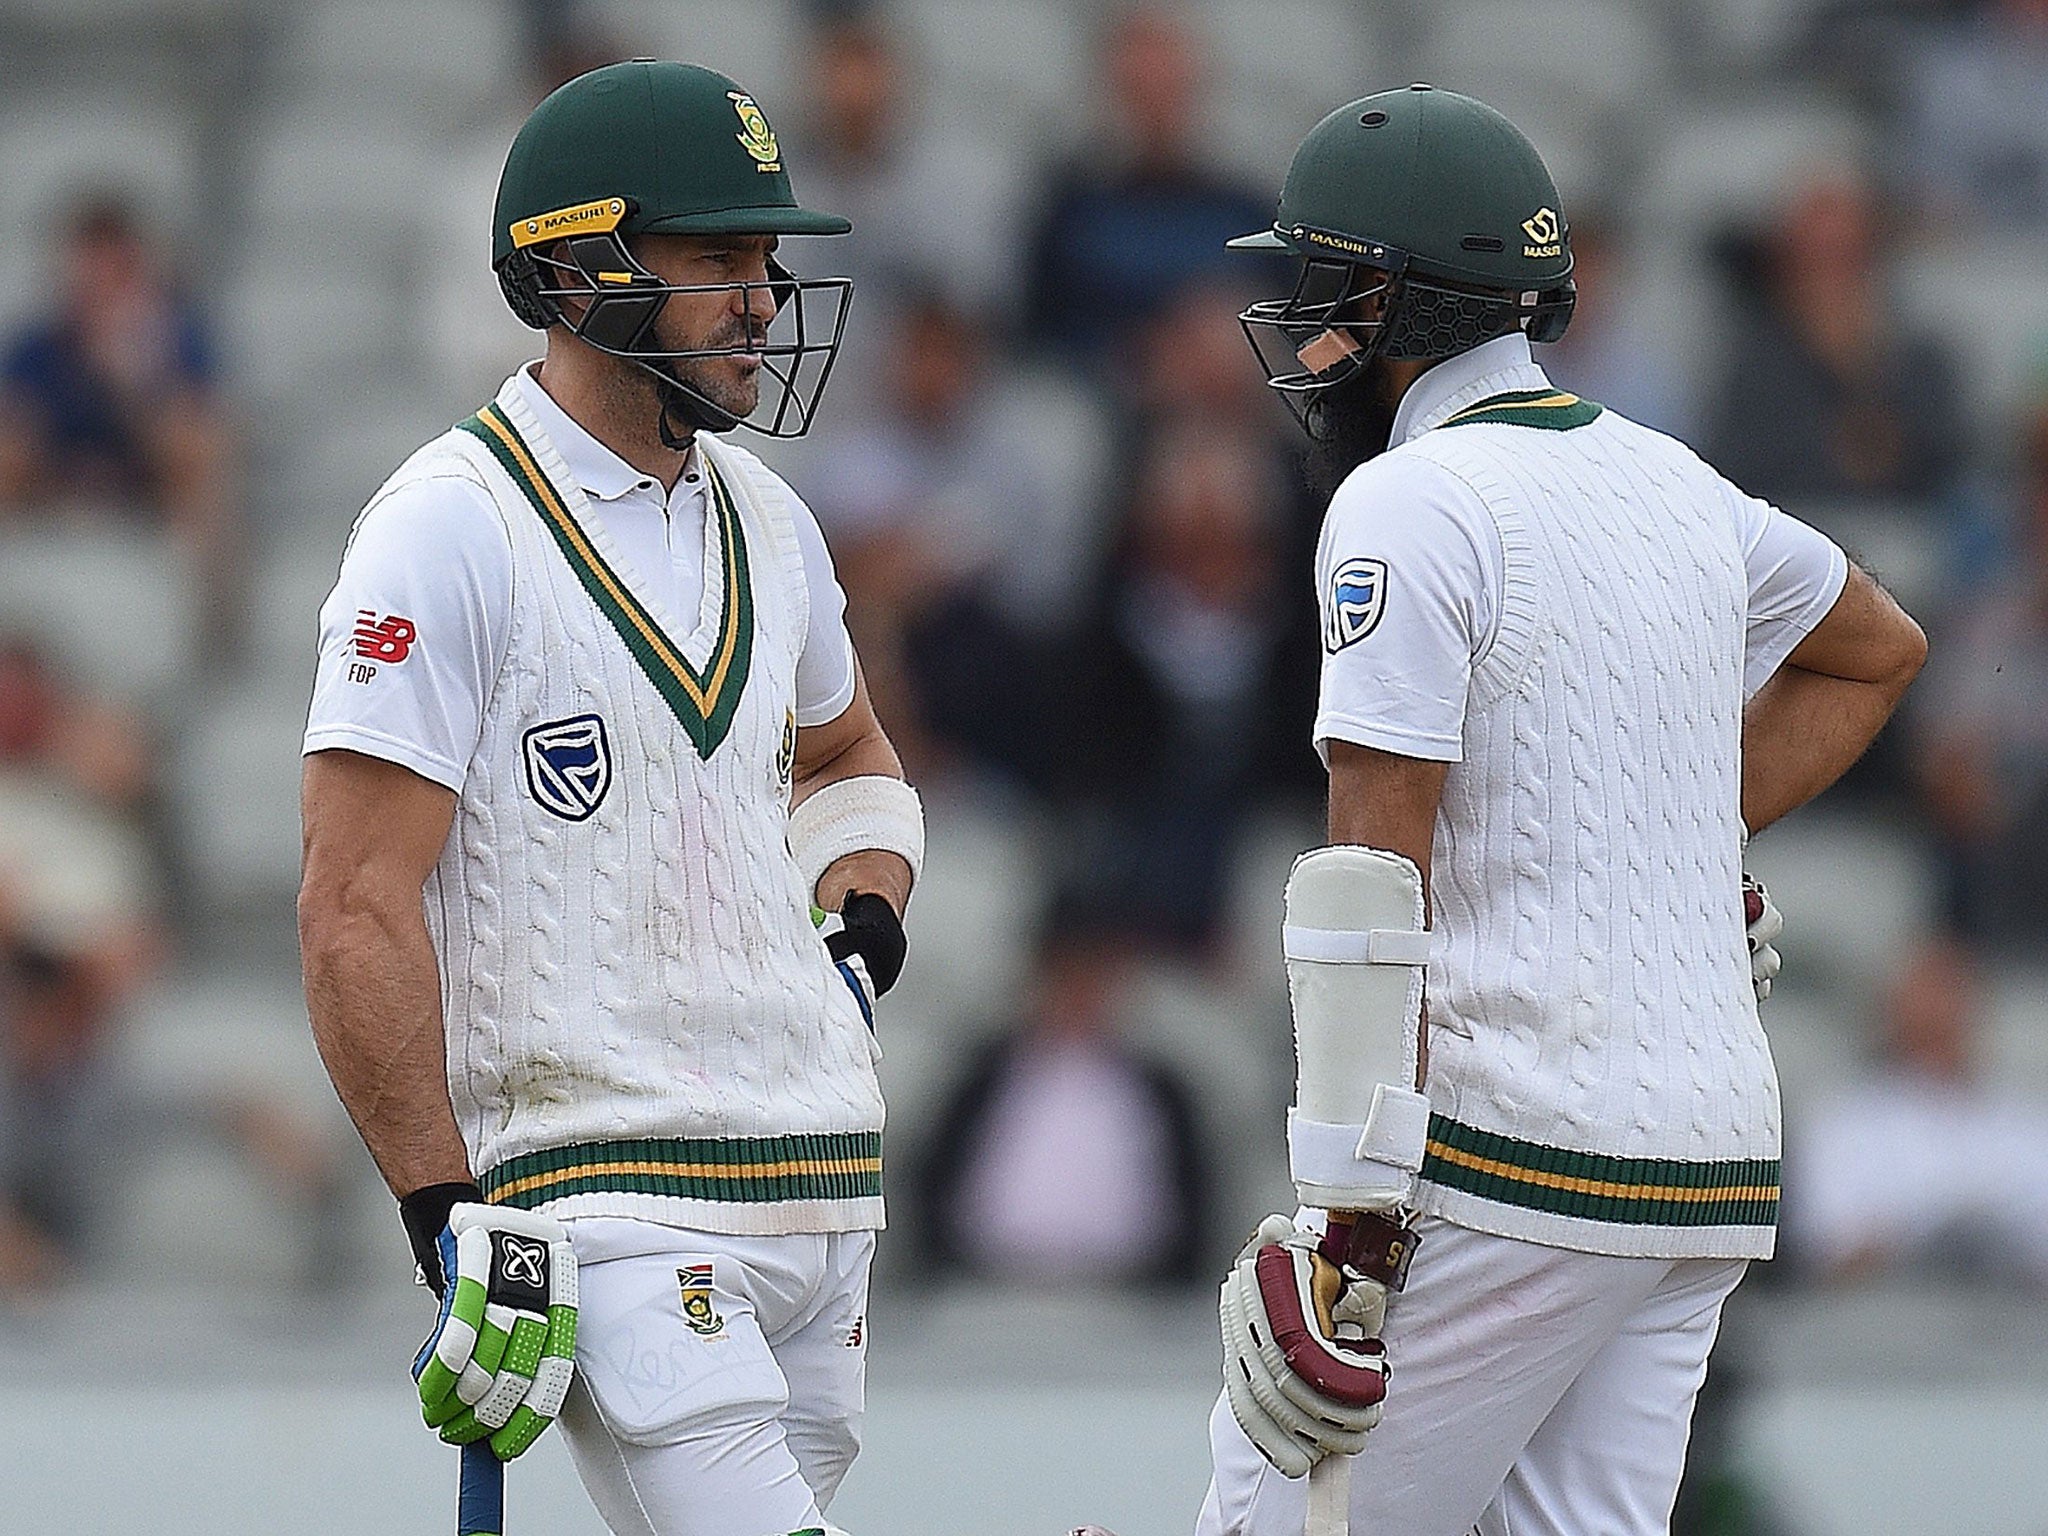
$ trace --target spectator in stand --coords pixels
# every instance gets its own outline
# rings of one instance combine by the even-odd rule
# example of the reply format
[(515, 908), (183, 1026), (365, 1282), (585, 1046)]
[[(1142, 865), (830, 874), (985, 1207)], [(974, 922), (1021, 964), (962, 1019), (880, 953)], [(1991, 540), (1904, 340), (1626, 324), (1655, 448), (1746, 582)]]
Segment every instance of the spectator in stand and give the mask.
[(1966, 447), (1951, 357), (1932, 340), (1901, 333), (1897, 309), (1887, 291), (1881, 211), (1870, 186), (1859, 176), (1837, 173), (1810, 180), (1796, 190), (1781, 224), (1766, 240), (1755, 301), (1741, 306), (1726, 369), (1709, 407), (1704, 452), (1746, 491), (1800, 509), (1822, 502), (1873, 500), (1927, 504), (1949, 491)]
[(1695, 439), (1697, 427), (1693, 383), (1675, 361), (1683, 353), (1658, 332), (1657, 318), (1646, 312), (1632, 283), (1634, 254), (1621, 231), (1599, 213), (1575, 210), (1570, 229), (1577, 300), (1567, 335), (1543, 352), (1545, 372), (1561, 387), (1611, 407), (1627, 417), (1687, 441)]
[(143, 828), (153, 778), (147, 738), (132, 715), (71, 690), (32, 645), (0, 635), (0, 1298), (31, 1295), (61, 1278), (91, 1244), (117, 1165), (156, 1138), (194, 1127), (234, 1144), (299, 1213), (310, 1283), (341, 1283), (350, 1270), (338, 1248), (345, 1165), (330, 1126), (315, 1124), (263, 1092), (232, 1084), (212, 1084), (192, 1103), (142, 1097), (114, 1078), (110, 1052), (125, 1012), (158, 970), (167, 946), (159, 916), (153, 854)]
[(84, 1245), (110, 1170), (111, 1127), (118, 1123), (103, 1057), (117, 998), (88, 950), (60, 951), (16, 939), (0, 955), (0, 1099), (0, 1291), (8, 1288), (9, 1278), (26, 1291), (56, 1279)]
[(1883, 1272), (1999, 1277), (2048, 1286), (2048, 1101), (2011, 1090), (1987, 1076), (1982, 1059), (1982, 981), (1974, 953), (1954, 939), (1937, 938), (1911, 957), (1888, 998), (1879, 1062), (1868, 1077), (1815, 1109), (1788, 1165), (1786, 1214), (1792, 1247), (1826, 1278), (1848, 1280)]
[(63, 1275), (66, 1265), (63, 1247), (50, 1230), (46, 1182), (37, 1177), (37, 1149), (44, 1128), (35, 1124), (34, 1109), (21, 1101), (34, 1099), (21, 1036), (33, 1039), (39, 1030), (21, 1027), (27, 984), (33, 984), (37, 953), (22, 943), (10, 912), (0, 908), (0, 1301), (31, 1299), (50, 1289)]
[(938, 1116), (916, 1181), (918, 1226), (932, 1273), (956, 1270), (1014, 1282), (1146, 1281), (1181, 1284), (1201, 1272), (1213, 1193), (1191, 1092), (1176, 1071), (1125, 1043), (1135, 946), (1097, 910), (1069, 900), (1058, 903), (1037, 949), (1029, 1010), (983, 1049), (953, 1088)]
[(132, 203), (117, 195), (95, 194), (78, 201), (65, 221), (59, 247), (55, 311), (30, 320), (0, 348), (0, 520), (76, 509), (163, 518), (213, 571), (226, 556), (232, 508), (232, 437), (216, 389), (216, 363), (211, 339), (196, 310), (168, 277)]
[(147, 741), (137, 720), (124, 710), (88, 698), (68, 688), (32, 643), (0, 635), (0, 884), (14, 893), (8, 906), (19, 929), (40, 949), (87, 956), (111, 993), (124, 994), (147, 972), (157, 948), (151, 854), (143, 833), (142, 814), (152, 781)]
[(1223, 247), (1225, 240), (1272, 223), (1272, 199), (1218, 172), (1207, 163), (1200, 134), (1205, 65), (1198, 42), (1178, 13), (1160, 6), (1127, 11), (1111, 23), (1103, 42), (1103, 103), (1109, 118), (1087, 140), (1081, 158), (1056, 177), (1043, 200), (1029, 255), (1027, 339), (1090, 368), (1121, 370), (1126, 361), (1114, 355), (1133, 327), (1159, 311), (1189, 284), (1218, 277), (1257, 284), (1263, 280)]
[(1897, 122), (1900, 156), (1922, 211), (1930, 220), (2038, 230), (2048, 225), (2048, 0), (1978, 0), (1931, 30), (1907, 30), (1896, 58), (1900, 104)]
[(1267, 684), (1288, 617), (1277, 561), (1283, 506), (1280, 482), (1256, 435), (1241, 427), (1176, 422), (1160, 427), (1140, 449), (1128, 521), (1096, 607), (1048, 671), (1059, 691), (1042, 706), (1048, 782), (1075, 832), (1068, 846), (1097, 900), (1123, 915), (1135, 935), (1201, 958), (1212, 954), (1218, 939), (1232, 854), (1261, 781), (1262, 747), (1279, 733)]
[(1130, 415), (1129, 427), (1141, 431), (1146, 423), (1173, 420), (1255, 430), (1292, 454), (1302, 438), (1289, 413), (1246, 363), (1246, 341), (1237, 316), (1257, 292), (1218, 277), (1205, 277), (1181, 286), (1133, 329), (1132, 387), (1120, 400)]
[(978, 317), (996, 316), (1014, 301), (1022, 171), (1012, 150), (986, 140), (968, 125), (948, 124), (943, 131), (925, 131), (906, 81), (912, 73), (900, 39), (876, 6), (828, 9), (816, 23), (809, 39), (806, 84), (788, 108), (791, 139), (805, 141), (803, 196), (844, 212), (855, 225), (832, 269), (854, 277), (867, 325), (877, 310), (886, 314), (909, 300), (935, 296)]
[(28, 1293), (55, 1281), (87, 1232), (106, 1168), (111, 1116), (102, 1060), (113, 1018), (153, 969), (161, 948), (148, 869), (151, 860), (136, 819), (148, 784), (148, 760), (140, 729), (125, 713), (71, 695), (31, 645), (0, 638), (0, 1293)]
[(827, 419), (806, 459), (821, 471), (800, 479), (831, 541), (871, 692), (906, 761), (922, 777), (960, 765), (1029, 778), (1037, 730), (1024, 693), (1044, 642), (1073, 606), (1093, 552), (1089, 519), (1097, 494), (1086, 445), (1038, 427), (993, 359), (986, 331), (966, 313), (931, 295), (905, 305), (885, 338), (885, 371), (876, 388), (881, 412), (867, 424)]
[(2005, 580), (1964, 605), (1935, 651), (1934, 676), (1922, 693), (1918, 761), (1923, 797), (1936, 829), (1949, 919), (1976, 941), (2041, 949), (2048, 930), (2048, 715), (2048, 393), (2038, 399), (2021, 434), (2016, 557)]
[(1186, 288), (1136, 331), (1133, 386), (1124, 395), (1117, 440), (1145, 444), (1161, 431), (1211, 432), (1246, 443), (1261, 481), (1274, 487), (1275, 516), (1270, 562), (1280, 576), (1271, 593), (1269, 612), (1276, 634), (1288, 637), (1272, 649), (1270, 673), (1261, 685), (1269, 727), (1253, 749), (1260, 756), (1253, 779), (1311, 802), (1319, 820), (1328, 778), (1310, 743), (1319, 683), (1315, 669), (1297, 664), (1320, 647), (1320, 614), (1311, 582), (1287, 578), (1287, 573), (1310, 571), (1330, 486), (1317, 495), (1304, 472), (1309, 443), (1282, 402), (1245, 363), (1247, 343), (1237, 317), (1252, 294), (1239, 287), (1205, 279)]

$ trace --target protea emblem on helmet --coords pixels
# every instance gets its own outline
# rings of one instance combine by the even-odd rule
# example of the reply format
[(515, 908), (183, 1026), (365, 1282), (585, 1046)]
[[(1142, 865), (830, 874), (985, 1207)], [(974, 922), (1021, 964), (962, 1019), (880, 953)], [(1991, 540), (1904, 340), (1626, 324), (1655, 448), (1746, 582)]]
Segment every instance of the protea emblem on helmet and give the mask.
[(772, 172), (780, 169), (780, 153), (775, 134), (758, 106), (749, 94), (741, 92), (728, 92), (744, 131), (734, 137), (757, 163), (757, 169), (763, 172)]

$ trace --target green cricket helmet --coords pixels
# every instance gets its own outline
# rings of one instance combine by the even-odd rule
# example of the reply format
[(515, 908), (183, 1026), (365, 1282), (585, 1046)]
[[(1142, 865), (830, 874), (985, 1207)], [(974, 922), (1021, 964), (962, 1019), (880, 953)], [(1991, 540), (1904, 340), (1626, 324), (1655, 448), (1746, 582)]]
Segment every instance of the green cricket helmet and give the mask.
[(1513, 331), (1545, 343), (1563, 336), (1575, 301), (1568, 233), (1554, 182), (1531, 142), (1504, 117), (1477, 100), (1422, 84), (1360, 98), (1330, 114), (1309, 133), (1293, 157), (1272, 229), (1234, 239), (1231, 248), (1288, 251), (1304, 260), (1292, 295), (1251, 304), (1239, 318), (1269, 380), (1312, 434), (1315, 397), (1363, 369), (1374, 358), (1438, 361)]
[[(693, 430), (725, 431), (741, 424), (771, 436), (797, 437), (808, 430), (842, 338), (852, 285), (848, 277), (800, 280), (771, 256), (767, 281), (688, 286), (669, 285), (635, 259), (628, 243), (633, 235), (837, 235), (851, 231), (849, 220), (798, 205), (776, 136), (755, 99), (722, 73), (683, 63), (638, 59), (592, 70), (559, 87), (535, 108), (514, 139), (501, 176), (494, 214), (493, 265), (514, 315), (537, 330), (560, 324), (597, 349), (640, 365), (661, 381), (663, 441), (679, 449)], [(752, 290), (766, 287), (775, 317), (740, 345), (679, 351), (657, 345), (654, 322), (672, 293), (736, 290), (751, 311)], [(677, 375), (677, 362), (734, 355), (756, 356), (780, 391), (745, 420), (722, 408)]]

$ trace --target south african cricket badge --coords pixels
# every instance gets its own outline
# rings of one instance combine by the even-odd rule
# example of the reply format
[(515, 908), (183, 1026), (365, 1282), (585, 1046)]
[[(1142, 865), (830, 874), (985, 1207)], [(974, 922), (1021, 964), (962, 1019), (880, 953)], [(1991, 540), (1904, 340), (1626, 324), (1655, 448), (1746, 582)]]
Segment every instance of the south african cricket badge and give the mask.
[(693, 1331), (706, 1338), (723, 1336), (726, 1322), (713, 1303), (713, 1264), (706, 1263), (679, 1268), (678, 1273), (682, 1311), (685, 1323)]
[(793, 710), (788, 709), (776, 761), (776, 769), (779, 786), (786, 792), (792, 785), (798, 728)]

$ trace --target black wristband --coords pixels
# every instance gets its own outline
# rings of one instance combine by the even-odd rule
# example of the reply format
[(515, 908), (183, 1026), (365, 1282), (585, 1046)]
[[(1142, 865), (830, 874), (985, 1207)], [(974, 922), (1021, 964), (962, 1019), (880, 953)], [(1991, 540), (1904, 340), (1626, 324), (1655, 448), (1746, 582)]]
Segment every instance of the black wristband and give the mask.
[(479, 1186), (469, 1182), (447, 1182), (424, 1187), (401, 1198), (399, 1204), (400, 1214), (422, 1277), (438, 1299), (442, 1295), (445, 1285), (438, 1246), (438, 1236), (446, 1228), (453, 1205), (460, 1203), (484, 1203), (485, 1198)]
[(887, 993), (899, 978), (907, 955), (907, 938), (896, 911), (885, 897), (871, 892), (850, 892), (843, 900), (840, 912), (844, 928), (827, 939), (828, 950), (835, 960), (845, 959), (850, 954), (860, 954), (878, 997)]

